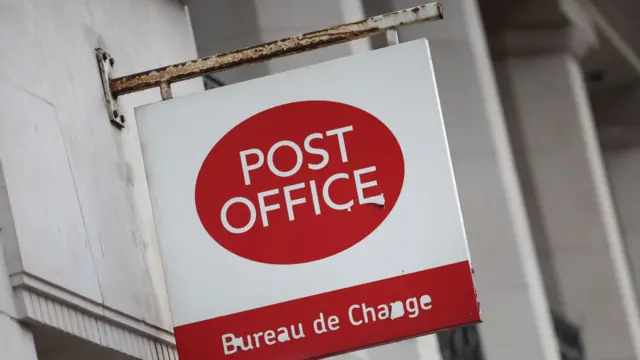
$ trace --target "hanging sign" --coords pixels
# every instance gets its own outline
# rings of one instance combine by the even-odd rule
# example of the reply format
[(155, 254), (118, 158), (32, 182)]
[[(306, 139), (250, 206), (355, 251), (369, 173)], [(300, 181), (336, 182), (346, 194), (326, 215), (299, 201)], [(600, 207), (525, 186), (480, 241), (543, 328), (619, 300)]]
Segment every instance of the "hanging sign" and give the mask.
[(135, 109), (167, 284), (180, 360), (222, 359), (307, 359), (337, 354), (480, 321), (465, 235), (427, 41), (418, 40)]

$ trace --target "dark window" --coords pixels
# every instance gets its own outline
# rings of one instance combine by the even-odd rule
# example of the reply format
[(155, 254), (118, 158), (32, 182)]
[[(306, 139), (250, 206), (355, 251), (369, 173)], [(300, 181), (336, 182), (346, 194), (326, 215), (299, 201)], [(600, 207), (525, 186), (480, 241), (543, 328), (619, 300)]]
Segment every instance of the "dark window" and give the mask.
[(583, 348), (579, 329), (574, 325), (557, 314), (553, 314), (553, 319), (554, 325), (562, 360), (582, 360), (586, 359)]
[(438, 333), (438, 339), (441, 353), (443, 360), (484, 360), (481, 347), (480, 335), (476, 325), (472, 325), (470, 326), (462, 327), (444, 331)]
[(224, 86), (225, 84), (221, 81), (214, 77), (210, 75), (204, 75), (203, 79), (205, 90), (209, 90), (215, 88)]

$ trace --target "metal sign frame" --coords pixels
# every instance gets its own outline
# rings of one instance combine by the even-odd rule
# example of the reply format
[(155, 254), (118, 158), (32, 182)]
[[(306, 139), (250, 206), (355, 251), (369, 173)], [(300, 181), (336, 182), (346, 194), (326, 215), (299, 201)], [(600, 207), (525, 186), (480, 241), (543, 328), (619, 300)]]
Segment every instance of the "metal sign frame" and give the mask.
[(113, 77), (115, 61), (106, 51), (100, 48), (95, 49), (107, 106), (111, 123), (118, 129), (124, 128), (126, 120), (119, 109), (117, 97), (123, 95), (152, 88), (159, 87), (163, 101), (172, 98), (171, 83), (182, 81), (249, 64), (259, 63), (272, 59), (309, 51), (371, 36), (383, 32), (387, 32), (387, 40), (391, 46), (398, 43), (396, 28), (406, 25), (443, 19), (443, 11), (439, 2), (419, 6), (376, 16), (359, 21), (327, 28), (254, 46), (231, 51), (224, 53), (120, 77)]

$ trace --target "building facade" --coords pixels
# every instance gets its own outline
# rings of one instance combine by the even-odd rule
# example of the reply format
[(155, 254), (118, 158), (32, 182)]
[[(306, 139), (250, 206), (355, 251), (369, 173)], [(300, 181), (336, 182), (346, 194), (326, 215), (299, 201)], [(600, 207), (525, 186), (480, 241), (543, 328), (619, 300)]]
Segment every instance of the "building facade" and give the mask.
[[(338, 356), (348, 360), (557, 359), (640, 360), (640, 204), (640, 30), (632, 15), (640, 13), (640, 6), (632, 0), (441, 0), (445, 19), (400, 29), (400, 40), (429, 39), (484, 321), (479, 325)], [(124, 75), (297, 34), (421, 4), (414, 0), (116, 0), (0, 0), (0, 358), (13, 360), (104, 359), (177, 359), (163, 274), (133, 110), (137, 106), (162, 100), (156, 88), (119, 98), (128, 127), (118, 131), (109, 122), (94, 52), (100, 46), (116, 58), (116, 75)], [(221, 86), (386, 46), (384, 38), (378, 36), (228, 71), (204, 80), (207, 86)], [(204, 90), (202, 78), (174, 84), (174, 97)]]

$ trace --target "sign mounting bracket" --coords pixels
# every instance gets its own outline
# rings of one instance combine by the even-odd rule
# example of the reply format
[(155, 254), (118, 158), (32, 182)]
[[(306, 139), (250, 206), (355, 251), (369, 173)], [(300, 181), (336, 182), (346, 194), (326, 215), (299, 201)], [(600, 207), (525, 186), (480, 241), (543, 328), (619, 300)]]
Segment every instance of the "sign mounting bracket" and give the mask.
[(113, 77), (114, 59), (104, 50), (100, 48), (95, 49), (110, 120), (116, 128), (121, 129), (125, 127), (125, 119), (118, 107), (117, 97), (159, 86), (163, 101), (172, 98), (171, 83), (187, 80), (244, 65), (263, 62), (272, 59), (309, 51), (371, 36), (383, 32), (387, 33), (387, 42), (391, 45), (398, 43), (397, 28), (401, 26), (442, 19), (443, 13), (439, 2), (432, 3), (372, 17), (359, 21), (335, 26), (237, 50), (145, 71), (121, 77)]
[(124, 128), (126, 119), (119, 109), (119, 105), (117, 99), (113, 94), (110, 87), (110, 82), (113, 78), (113, 69), (115, 64), (115, 60), (107, 52), (100, 48), (96, 48), (95, 52), (102, 83), (109, 118), (111, 122), (116, 128), (120, 129)]

